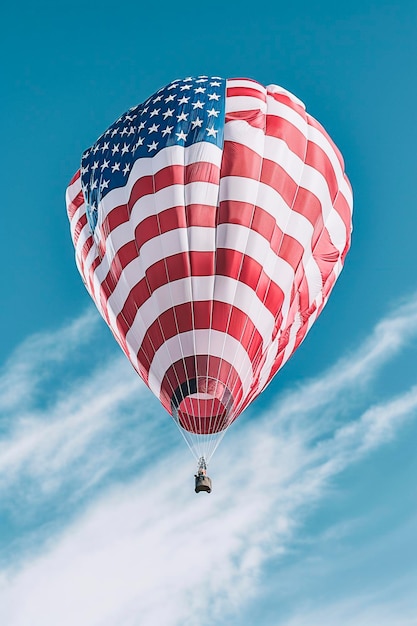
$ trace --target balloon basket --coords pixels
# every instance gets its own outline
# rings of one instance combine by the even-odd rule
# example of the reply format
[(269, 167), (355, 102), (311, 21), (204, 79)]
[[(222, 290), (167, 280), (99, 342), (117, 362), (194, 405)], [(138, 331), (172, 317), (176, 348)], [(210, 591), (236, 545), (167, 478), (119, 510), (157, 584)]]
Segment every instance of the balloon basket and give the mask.
[(195, 473), (195, 492), (198, 493), (203, 491), (211, 494), (212, 488), (212, 483), (211, 478), (206, 475), (207, 467), (206, 461), (202, 456), (199, 461), (198, 470), (196, 475)]

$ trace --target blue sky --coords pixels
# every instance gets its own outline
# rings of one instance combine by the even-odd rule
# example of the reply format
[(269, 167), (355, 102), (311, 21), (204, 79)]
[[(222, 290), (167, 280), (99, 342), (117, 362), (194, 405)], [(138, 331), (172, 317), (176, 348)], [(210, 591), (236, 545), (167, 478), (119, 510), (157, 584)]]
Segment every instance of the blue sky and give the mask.
[[(415, 2), (363, 2), (338, 5), (328, 2), (285, 4), (269, 1), (256, 8), (253, 3), (88, 3), (23, 3), (3, 9), (1, 46), (3, 94), (0, 103), (3, 125), (1, 161), (3, 196), (1, 247), (3, 253), (0, 364), (0, 622), (9, 626), (173, 626), (214, 624), (218, 626), (408, 626), (417, 624), (417, 462), (415, 452), (417, 433), (417, 329), (415, 151), (417, 130), (413, 108), (417, 98), (417, 7)], [(210, 466), (215, 489), (209, 497), (193, 494), (194, 462), (160, 405), (134, 375), (87, 297), (74, 263), (64, 199), (66, 185), (79, 164), (80, 155), (118, 115), (176, 77), (203, 73), (228, 77), (245, 76), (284, 86), (301, 98), (341, 148), (354, 192), (354, 234), (346, 265), (328, 305), (301, 348), (260, 398), (225, 437)]]

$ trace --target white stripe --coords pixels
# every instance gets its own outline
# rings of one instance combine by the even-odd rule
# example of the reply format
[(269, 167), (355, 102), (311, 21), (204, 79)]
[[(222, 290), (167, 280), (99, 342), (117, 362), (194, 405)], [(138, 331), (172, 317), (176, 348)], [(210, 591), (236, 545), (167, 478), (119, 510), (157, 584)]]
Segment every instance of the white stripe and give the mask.
[(235, 96), (227, 98), (226, 111), (226, 115), (237, 111), (241, 112), (251, 110), (258, 110), (265, 114), (267, 110), (267, 103), (259, 98), (251, 96), (245, 96)]
[[(108, 311), (120, 311), (127, 297), (127, 285), (134, 285), (144, 277), (145, 268), (170, 255), (189, 250), (190, 242), (192, 250), (214, 251), (214, 229), (192, 227), (191, 229), (178, 229), (157, 237), (143, 245), (139, 257), (135, 258), (124, 270), (123, 277), (118, 283), (108, 302)], [(289, 299), (293, 277), (292, 267), (285, 261), (274, 254), (265, 239), (256, 232), (239, 225), (227, 224), (218, 226), (218, 246), (239, 250), (242, 254), (246, 252), (248, 234), (252, 240), (248, 254), (265, 267), (266, 272), (283, 290), (285, 297), (282, 312), (285, 318), (288, 311)], [(309, 221), (295, 212), (291, 212), (285, 203), (281, 200), (281, 207), (285, 212), (279, 224), (282, 229), (299, 240), (305, 251), (303, 257), (306, 270), (306, 278), (310, 286), (311, 296), (314, 297), (321, 286), (321, 273), (314, 259), (307, 264), (307, 259), (311, 254), (311, 238), (313, 229)], [(116, 243), (120, 247), (128, 241), (118, 241), (117, 232), (123, 229), (127, 231), (132, 228), (132, 224), (126, 223), (114, 230), (112, 238), (107, 241), (106, 255), (95, 273), (94, 296), (99, 301), (100, 283), (108, 273), (110, 265), (116, 251), (110, 243)], [(257, 200), (258, 204), (264, 204), (263, 195), (269, 196), (271, 191), (276, 197), (281, 198), (271, 187), (263, 185), (260, 190), (260, 196)], [(242, 179), (232, 177), (222, 180), (222, 185), (232, 181), (243, 193), (243, 198), (248, 196), (246, 189), (242, 191)], [(86, 225), (80, 238), (80, 251), (83, 243), (89, 234), (89, 229)], [(86, 259), (85, 266), (90, 265), (96, 256), (96, 249), (90, 249), (91, 259), (89, 264)], [(338, 237), (345, 237), (344, 223), (339, 220), (340, 231)], [(247, 180), (245, 184), (256, 185), (256, 181)], [(267, 198), (265, 202), (271, 206), (271, 201)], [(275, 276), (283, 277), (278, 281)], [(237, 194), (231, 193), (232, 199)]]
[(287, 121), (301, 132), (304, 137), (306, 137), (306, 131), (308, 124), (305, 116), (295, 110), (287, 104), (276, 100), (272, 97), (268, 95), (267, 100), (268, 108), (267, 115), (275, 116), (284, 120)]
[(72, 203), (78, 194), (81, 190), (81, 177), (78, 177), (74, 182), (67, 187), (66, 192), (66, 202), (67, 206)]
[(243, 79), (226, 79), (226, 88), (236, 88), (241, 87), (243, 88), (254, 89), (258, 91), (263, 94), (266, 94), (266, 88), (261, 84), (255, 80), (242, 78)]
[[(151, 297), (147, 299), (137, 312), (133, 323), (126, 335), (126, 340), (135, 356), (139, 350), (148, 329), (165, 310), (189, 302), (189, 288), (191, 280), (194, 301), (218, 301), (235, 307), (243, 312), (256, 326), (265, 344), (270, 342), (276, 320), (269, 310), (265, 307), (252, 289), (245, 284), (225, 276), (215, 276), (214, 292), (213, 290), (214, 276), (202, 276), (178, 280), (173, 283), (163, 285), (154, 291)], [(110, 313), (110, 320), (114, 326), (119, 311), (114, 309)], [(158, 306), (154, 305), (157, 300)], [(163, 304), (159, 307), (159, 302)]]
[(231, 120), (225, 124), (224, 133), (224, 141), (231, 141), (242, 144), (250, 149), (261, 157), (263, 157), (265, 135), (263, 130), (261, 129), (250, 126), (245, 120)]
[(304, 108), (305, 109), (306, 108), (304, 103), (292, 93), (284, 88), (275, 84), (271, 84), (266, 87), (268, 94), (277, 94), (281, 95), (281, 94), (288, 97), (296, 104)]
[[(290, 150), (288, 146), (283, 140), (267, 135), (265, 138), (265, 146), (264, 157), (278, 163), (288, 174), (295, 182), (299, 184), (300, 174), (302, 171), (303, 181), (303, 187), (321, 199), (322, 204), (328, 204), (333, 205), (327, 180), (319, 170), (303, 162), (295, 153)], [(344, 177), (342, 177), (338, 180), (340, 191), (346, 199), (351, 197), (351, 191)]]
[[(297, 333), (299, 329), (300, 329), (302, 325), (302, 321), (301, 316), (299, 311), (295, 312), (295, 317), (290, 329), (290, 333), (288, 343), (285, 349), (283, 363), (287, 361), (292, 354), (295, 346)], [(267, 376), (269, 376), (270, 372), (271, 371), (267, 372)], [(262, 379), (262, 373), (261, 376)]]
[(329, 233), (331, 241), (336, 248), (337, 248), (341, 254), (346, 246), (347, 238), (346, 227), (343, 221), (338, 212), (334, 209), (326, 219), (325, 226)]
[[(186, 251), (198, 251), (215, 252), (215, 241), (209, 231), (215, 230), (201, 227), (191, 227), (187, 229), (178, 229), (170, 231), (150, 240), (141, 247), (140, 254), (129, 263), (123, 270), (123, 281), (119, 281), (108, 301), (108, 309), (115, 309), (114, 304), (123, 302), (126, 298), (126, 285), (133, 286), (141, 281), (145, 276), (145, 270), (154, 264), (170, 256)], [(247, 252), (250, 256), (262, 266), (270, 279), (278, 284), (286, 295), (291, 292), (293, 277), (293, 269), (285, 260), (275, 254), (266, 239), (251, 229), (235, 224), (228, 223), (217, 228), (218, 247), (223, 247), (243, 253)], [(100, 266), (95, 273), (99, 280), (103, 280), (105, 275)], [(248, 252), (248, 235), (251, 241)]]
[(110, 191), (105, 197), (108, 202), (108, 206), (115, 207), (125, 203), (135, 183), (142, 177), (155, 175), (158, 171), (171, 166), (184, 166), (194, 162), (199, 163), (202, 161), (212, 164), (220, 168), (222, 155), (222, 150), (214, 144), (207, 142), (202, 142), (185, 147), (175, 145), (163, 149), (153, 157), (143, 157), (136, 160), (132, 168), (125, 186), (116, 188)]
[[(264, 134), (262, 130), (250, 126), (242, 120), (232, 120), (225, 125), (225, 140), (240, 143), (260, 156), (276, 163), (293, 179), (296, 184), (300, 184), (300, 177), (303, 176), (303, 187), (318, 197), (323, 204), (333, 208), (328, 182), (320, 171), (306, 164), (297, 154), (292, 151), (284, 140)], [(341, 192), (349, 203), (352, 196), (350, 188), (339, 167), (340, 176), (335, 172)]]
[[(124, 245), (135, 239), (135, 230), (149, 216), (156, 215), (169, 208), (177, 206), (183, 207), (185, 202), (185, 194), (192, 195), (195, 204), (198, 196), (202, 198), (202, 203), (215, 208), (217, 203), (218, 195), (218, 185), (210, 183), (198, 182), (194, 182), (187, 185), (172, 185), (159, 191), (154, 194), (144, 196), (137, 201), (133, 207), (129, 221), (124, 222), (111, 231), (111, 235), (106, 238), (106, 241), (111, 240), (115, 242), (118, 250)], [(103, 280), (109, 269), (113, 258), (110, 248), (106, 245), (106, 252), (98, 269), (99, 276)], [(107, 197), (103, 200), (102, 204), (106, 206), (105, 211), (111, 210), (110, 204), (107, 208)], [(157, 235), (152, 241), (158, 238), (161, 235)], [(143, 254), (142, 253), (143, 246), (139, 253)]]
[[(249, 203), (258, 206), (274, 217), (279, 228), (299, 241), (305, 247), (310, 243), (314, 228), (308, 219), (297, 212), (291, 210), (275, 189), (263, 183), (259, 183), (255, 180), (241, 177), (232, 176), (221, 178), (219, 202), (231, 200)], [(293, 224), (290, 231), (285, 228), (291, 215), (293, 218)]]
[[(295, 211), (291, 210), (276, 190), (269, 186), (250, 179), (235, 177), (221, 178), (220, 189), (220, 201), (227, 200), (233, 200), (250, 202), (264, 209), (274, 217), (279, 228), (286, 234), (298, 241), (303, 248), (303, 263), (306, 270), (306, 278), (312, 293), (312, 299), (316, 291), (315, 285), (321, 285), (321, 275), (319, 267), (312, 255), (311, 247), (314, 228), (310, 221), (304, 216)], [(282, 311), (285, 319), (288, 312), (288, 289), (283, 289), (286, 297)], [(280, 268), (279, 267), (271, 273), (273, 277), (278, 273)], [(343, 225), (343, 221), (338, 215), (338, 223)], [(332, 206), (330, 202), (330, 211)]]
[[(87, 222), (78, 233), (78, 238), (77, 242), (76, 247), (80, 254), (83, 247), (86, 242), (91, 235), (90, 227), (87, 220)], [(82, 214), (85, 214), (85, 204), (83, 204), (77, 212), (77, 219), (71, 220), (71, 234), (74, 241), (75, 235), (75, 231), (77, 227)]]
[[(268, 105), (267, 115), (273, 115), (288, 121), (293, 125), (301, 132), (305, 139), (319, 146), (326, 154), (330, 161), (340, 188), (349, 205), (352, 205), (352, 193), (350, 187), (345, 180), (344, 173), (333, 147), (329, 142), (325, 135), (316, 128), (306, 122), (305, 118), (286, 105), (269, 98)], [(288, 170), (285, 165), (284, 169)], [(282, 140), (274, 138), (278, 141)]]
[(272, 249), (268, 240), (255, 231), (241, 225), (226, 223), (228, 224), (220, 224), (217, 229), (217, 234), (218, 247), (225, 248), (238, 251), (248, 256), (260, 264), (267, 276), (282, 289), (285, 296), (289, 297), (291, 293), (291, 289), (294, 277), (294, 271), (292, 267), (284, 258), (277, 256), (276, 252)]
[[(201, 334), (205, 334), (209, 332), (208, 330), (193, 330), (173, 337), (167, 340), (156, 352), (149, 371), (149, 376), (148, 383), (155, 396), (160, 397), (161, 385), (166, 372), (175, 361), (195, 355), (195, 339)], [(245, 378), (249, 379), (243, 388), (244, 395), (248, 392), (252, 380), (252, 376), (246, 376), (247, 372), (252, 372), (252, 365), (247, 353), (239, 342), (231, 336), (219, 331), (211, 330), (210, 355), (221, 358), (223, 354), (227, 355), (227, 359), (222, 359), (227, 362), (234, 359), (234, 366), (241, 379)]]
[(346, 181), (345, 177), (345, 173), (333, 148), (326, 136), (313, 126), (309, 125), (309, 141), (315, 144), (325, 152), (330, 161), (338, 183), (340, 189), (350, 206), (352, 205), (353, 200), (351, 188)]

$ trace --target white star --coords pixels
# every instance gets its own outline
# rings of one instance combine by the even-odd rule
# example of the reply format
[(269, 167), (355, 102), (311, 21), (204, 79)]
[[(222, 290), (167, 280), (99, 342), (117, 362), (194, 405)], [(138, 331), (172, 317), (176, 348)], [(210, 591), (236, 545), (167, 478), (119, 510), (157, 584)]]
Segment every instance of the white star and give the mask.
[(160, 111), (160, 107), (159, 109), (155, 108), (150, 114), (150, 117), (153, 117), (158, 115)]
[(110, 129), (109, 129), (105, 131), (104, 136), (108, 136), (111, 131)]
[(83, 160), (85, 160), (89, 155), (89, 150), (88, 150), (83, 154), (82, 159)]
[(124, 122), (125, 121), (132, 121), (136, 118), (133, 116), (126, 115), (125, 118)]
[(168, 90), (174, 89), (174, 88), (178, 87), (178, 82), (174, 83), (172, 83), (169, 87), (168, 85)]
[(104, 160), (104, 161), (100, 167), (102, 172), (103, 172), (103, 170), (109, 167), (110, 162), (106, 160)]
[(196, 79), (196, 83), (208, 82), (207, 81), (207, 77), (202, 77), (197, 80)]
[(153, 101), (153, 103), (154, 103), (158, 102), (162, 100), (162, 96), (160, 95), (156, 97)]
[(107, 180), (103, 180), (100, 185), (100, 190), (103, 190), (104, 188), (108, 188), (109, 182), (111, 181)]
[(186, 141), (187, 135), (187, 134), (182, 131), (179, 133), (175, 133), (177, 136), (179, 141), (181, 140)]
[(124, 143), (122, 150), (122, 153), (121, 154), (123, 155), (129, 151), (129, 147), (128, 144)]
[(172, 131), (174, 127), (172, 126), (168, 126), (162, 131), (162, 135), (165, 136), (167, 134), (171, 134)]
[(112, 173), (114, 173), (116, 171), (120, 171), (120, 162), (116, 162), (111, 168), (112, 169)]
[(118, 127), (114, 129), (113, 130), (111, 136), (112, 137), (113, 137), (118, 133), (119, 129)]
[(192, 128), (193, 129), (195, 129), (197, 127), (202, 127), (203, 120), (198, 117), (196, 119), (191, 122)]
[(173, 101), (176, 97), (177, 94), (171, 94), (166, 98), (165, 99), (165, 103), (167, 103)]
[(219, 114), (220, 111), (216, 111), (213, 107), (212, 109), (207, 111), (209, 117), (214, 116), (217, 118)]
[(191, 85), (183, 85), (180, 87), (180, 91), (189, 90), (191, 89)]
[(123, 136), (128, 133), (128, 127), (124, 127), (121, 133), (120, 132), (121, 136)]
[(199, 86), (201, 87), (199, 87), (194, 90), (196, 94), (199, 93), (203, 93), (207, 90), (205, 89), (207, 88)]
[(92, 168), (93, 172), (99, 167), (99, 162), (97, 161), (96, 160), (93, 164)]
[(215, 130), (214, 127), (211, 127), (206, 129), (208, 136), (212, 136), (212, 137), (216, 138), (216, 137), (218, 130)]
[(184, 82), (188, 82), (192, 81), (192, 77), (188, 77), (184, 79)]
[(132, 153), (134, 153), (139, 147), (143, 145), (144, 141), (144, 138), (140, 137), (139, 137), (136, 143), (133, 147), (132, 149)]
[(177, 121), (179, 122), (183, 121), (187, 121), (188, 115), (190, 114), (182, 112), (178, 117), (177, 115)]
[(129, 172), (130, 168), (130, 164), (128, 163), (127, 162), (123, 170), (123, 174), (125, 175)]
[(211, 93), (213, 94), (208, 94), (208, 99), (210, 100), (214, 100), (218, 101), (220, 99), (220, 95), (219, 94)]
[(149, 107), (145, 107), (142, 111), (142, 115), (143, 114), (147, 112)]
[(129, 132), (128, 134), (129, 136), (133, 134), (135, 134), (135, 130), (136, 130), (134, 126), (132, 126), (129, 128)]
[(139, 125), (137, 129), (138, 133), (139, 132), (144, 128), (145, 128), (145, 123), (142, 121)]
[(87, 173), (89, 169), (89, 165), (87, 163), (86, 167), (82, 167), (81, 169), (81, 173), (83, 174)]
[(169, 109), (169, 107), (167, 111), (163, 113), (163, 118), (165, 121), (168, 117), (172, 117), (174, 112), (174, 109)]
[(105, 151), (109, 149), (109, 142), (104, 142), (104, 143), (101, 149), (102, 151), (103, 154), (104, 152)]
[(178, 104), (183, 104), (188, 103), (188, 102), (190, 98), (188, 97), (183, 96), (179, 101), (178, 99)]
[(158, 130), (160, 125), (158, 124), (157, 126), (155, 123), (150, 127), (148, 128), (148, 132), (150, 133), (159, 131)]
[(113, 155), (117, 152), (119, 152), (119, 145), (121, 144), (114, 144), (112, 148), (112, 155)]
[(94, 180), (90, 188), (92, 189), (90, 190), (95, 190), (93, 189), (97, 188), (98, 182), (97, 178), (96, 180)]
[(156, 150), (159, 142), (153, 141), (152, 144), (148, 144), (148, 151)]
[(198, 109), (202, 109), (204, 108), (204, 104), (198, 100), (194, 103), (192, 105), (194, 110), (198, 108)]
[(214, 82), (210, 82), (210, 86), (216, 87), (220, 87), (221, 85), (222, 84), (216, 81), (212, 81)]
[(95, 144), (97, 145), (93, 148), (93, 152), (95, 155), (100, 148), (99, 144)]

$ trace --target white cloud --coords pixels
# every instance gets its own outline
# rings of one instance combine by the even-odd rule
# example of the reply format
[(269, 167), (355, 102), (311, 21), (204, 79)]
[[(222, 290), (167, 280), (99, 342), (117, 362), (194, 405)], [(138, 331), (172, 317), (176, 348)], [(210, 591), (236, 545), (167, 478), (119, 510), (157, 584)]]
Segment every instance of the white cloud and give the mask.
[[(212, 466), (214, 492), (209, 496), (192, 494), (192, 463), (185, 451), (157, 452), (158, 432), (147, 422), (148, 432), (136, 440), (146, 456), (145, 441), (150, 441), (155, 453), (153, 465), (143, 467), (137, 479), (127, 484), (114, 483), (59, 533), (36, 554), (29, 551), (23, 561), (4, 567), (0, 580), (0, 622), (12, 626), (115, 626), (169, 626), (214, 623), (226, 612), (237, 613), (258, 593), (264, 565), (272, 555), (284, 554), (302, 521), (304, 511), (323, 497), (333, 476), (394, 436), (404, 420), (413, 418), (417, 411), (417, 388), (412, 388), (378, 406), (366, 407), (356, 418), (342, 425), (320, 418), (326, 408), (336, 409), (335, 397), (348, 406), (352, 387), (368, 381), (417, 333), (417, 301), (415, 297), (382, 322), (358, 350), (301, 389), (286, 393), (276, 411), (272, 409), (236, 428), (224, 442)], [(132, 378), (119, 373), (119, 362), (95, 374), (94, 388), (103, 388), (104, 400), (90, 395), (87, 382), (79, 400), (58, 398), (52, 410), (42, 414), (38, 431), (26, 422), (15, 428), (3, 442), (3, 475), (18, 477), (24, 470), (37, 478), (41, 488), (51, 473), (59, 488), (77, 456), (90, 459), (93, 466), (114, 467), (132, 453), (132, 430), (124, 431), (123, 408), (133, 409), (139, 398)], [(54, 411), (59, 408), (63, 421), (55, 420)], [(110, 390), (109, 380), (116, 376), (115, 386)], [(114, 455), (114, 440), (120, 441)]]
[(48, 376), (55, 365), (63, 361), (80, 346), (89, 340), (97, 324), (97, 316), (91, 307), (87, 313), (74, 320), (65, 327), (49, 333), (40, 333), (30, 337), (20, 345), (7, 362), (0, 372), (0, 411), (12, 411), (17, 406), (21, 411), (23, 407), (28, 406), (33, 402), (35, 390), (44, 376)]

